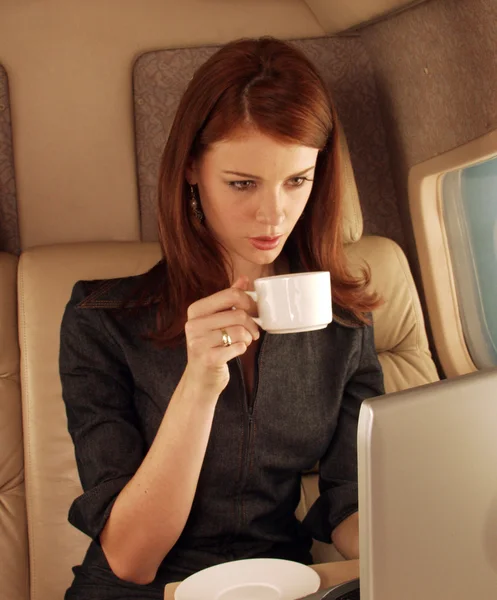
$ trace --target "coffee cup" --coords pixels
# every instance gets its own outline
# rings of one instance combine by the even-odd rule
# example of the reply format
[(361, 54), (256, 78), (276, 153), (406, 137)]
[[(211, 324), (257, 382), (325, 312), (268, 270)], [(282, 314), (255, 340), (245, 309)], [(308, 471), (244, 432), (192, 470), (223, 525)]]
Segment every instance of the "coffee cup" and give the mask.
[(277, 334), (306, 332), (325, 328), (332, 320), (331, 282), (329, 272), (321, 271), (273, 276), (256, 279), (254, 283), (255, 292), (251, 291), (246, 292), (257, 304), (260, 317), (254, 319), (258, 325), (269, 333)]

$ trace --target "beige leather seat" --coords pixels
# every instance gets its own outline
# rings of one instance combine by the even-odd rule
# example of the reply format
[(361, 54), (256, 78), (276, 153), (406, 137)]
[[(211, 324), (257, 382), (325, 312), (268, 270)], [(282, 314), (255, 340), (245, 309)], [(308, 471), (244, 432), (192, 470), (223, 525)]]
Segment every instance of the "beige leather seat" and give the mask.
[(58, 369), (59, 333), (62, 315), (75, 281), (79, 279), (108, 278), (140, 273), (146, 270), (160, 258), (158, 244), (122, 243), (97, 243), (40, 247), (26, 252), (21, 256), (19, 268), (19, 308), (21, 348), (22, 398), (24, 419), (25, 467), (29, 543), (31, 600), (48, 600), (61, 599), (72, 578), (71, 566), (80, 563), (90, 540), (67, 522), (69, 505), (81, 489), (75, 463), (73, 446), (67, 430)]
[(19, 374), (19, 352), (17, 322), (17, 257), (4, 253), (0, 253), (0, 599), (28, 600), (28, 562), (23, 460), (23, 438), (22, 431)]
[[(32, 600), (49, 600), (60, 597), (72, 578), (71, 567), (81, 560), (89, 540), (67, 523), (67, 511), (72, 500), (80, 491), (71, 441), (67, 432), (58, 373), (59, 330), (62, 313), (76, 279), (107, 278), (142, 272), (159, 259), (159, 247), (155, 244), (123, 243), (96, 243), (45, 247), (28, 251), (21, 257), (19, 281), (25, 452), (30, 558), (31, 596)], [(403, 254), (394, 243), (383, 238), (366, 237), (348, 247), (349, 254), (356, 265), (367, 258), (373, 273), (373, 285), (381, 290), (386, 302), (376, 315), (376, 341), (385, 374), (387, 390), (392, 391), (436, 380), (437, 374), (429, 353), (419, 301)], [(305, 481), (300, 511), (305, 511), (317, 495), (316, 475), (307, 475)], [(315, 544), (315, 560), (320, 562), (338, 558), (329, 545)]]

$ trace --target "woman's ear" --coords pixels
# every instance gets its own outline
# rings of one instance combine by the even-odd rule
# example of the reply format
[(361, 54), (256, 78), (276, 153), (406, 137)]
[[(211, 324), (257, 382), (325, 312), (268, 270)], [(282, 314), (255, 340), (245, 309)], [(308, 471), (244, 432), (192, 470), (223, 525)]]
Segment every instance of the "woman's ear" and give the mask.
[(187, 181), (189, 185), (195, 185), (198, 183), (197, 168), (196, 162), (192, 159), (190, 160), (189, 160), (185, 170), (185, 176)]

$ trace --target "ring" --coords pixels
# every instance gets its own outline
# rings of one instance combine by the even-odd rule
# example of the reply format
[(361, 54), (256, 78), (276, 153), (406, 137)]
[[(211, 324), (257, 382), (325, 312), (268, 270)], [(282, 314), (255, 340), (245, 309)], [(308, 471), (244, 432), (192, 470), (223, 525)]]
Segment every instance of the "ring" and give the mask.
[(222, 335), (222, 341), (224, 346), (227, 347), (232, 345), (232, 341), (230, 336), (225, 329), (221, 331)]

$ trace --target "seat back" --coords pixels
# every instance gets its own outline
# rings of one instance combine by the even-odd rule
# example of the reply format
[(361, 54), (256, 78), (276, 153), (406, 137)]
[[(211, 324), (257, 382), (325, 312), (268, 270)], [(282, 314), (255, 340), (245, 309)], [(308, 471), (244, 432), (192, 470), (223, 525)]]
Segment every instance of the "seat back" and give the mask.
[(394, 392), (439, 380), (435, 364), (432, 359), (427, 338), (424, 319), (419, 298), (407, 260), (401, 248), (394, 241), (378, 236), (365, 236), (358, 242), (347, 247), (347, 254), (353, 270), (358, 272), (361, 266), (368, 264), (371, 269), (371, 289), (377, 290), (383, 298), (384, 304), (374, 312), (375, 344), (383, 370), (386, 393)]
[(17, 319), (17, 258), (11, 254), (0, 253), (0, 580), (1, 598), (7, 600), (28, 600), (28, 560), (23, 461), (23, 443), (21, 415), (21, 397), (19, 381), (19, 353)]
[(21, 366), (25, 456), (26, 498), (28, 519), (31, 593), (31, 600), (50, 600), (62, 598), (72, 579), (71, 567), (80, 563), (89, 544), (89, 538), (71, 526), (67, 521), (69, 507), (74, 498), (82, 492), (75, 462), (73, 445), (68, 433), (58, 368), (59, 337), (62, 315), (73, 285), (78, 279), (98, 279), (137, 274), (145, 271), (160, 259), (159, 244), (131, 243), (102, 243), (78, 244), (42, 247), (25, 252), (19, 261), (19, 319), (22, 362)]

